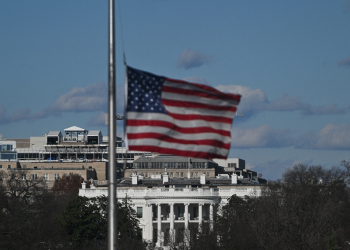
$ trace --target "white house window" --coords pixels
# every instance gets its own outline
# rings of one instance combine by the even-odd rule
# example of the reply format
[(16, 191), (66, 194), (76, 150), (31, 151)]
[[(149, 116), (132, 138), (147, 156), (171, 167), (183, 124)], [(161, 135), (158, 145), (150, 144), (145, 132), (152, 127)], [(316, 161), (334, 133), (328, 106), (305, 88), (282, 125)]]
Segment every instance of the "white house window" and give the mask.
[(49, 175), (50, 174), (47, 173), (43, 174), (44, 181), (45, 180), (49, 180)]
[(39, 177), (38, 176), (37, 174), (32, 174), (32, 179), (35, 180)]
[(142, 218), (143, 215), (142, 214), (143, 210), (142, 212), (142, 207), (137, 207), (137, 218)]
[(60, 178), (59, 174), (57, 173), (55, 174), (54, 175), (54, 179), (56, 180)]

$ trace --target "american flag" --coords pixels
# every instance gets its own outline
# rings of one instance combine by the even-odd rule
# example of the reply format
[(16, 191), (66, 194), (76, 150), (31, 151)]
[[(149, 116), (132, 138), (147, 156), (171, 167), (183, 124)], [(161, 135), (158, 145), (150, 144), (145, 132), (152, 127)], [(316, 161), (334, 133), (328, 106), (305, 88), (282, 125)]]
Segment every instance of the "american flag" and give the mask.
[(234, 94), (223, 93), (209, 86), (181, 81), (159, 76), (129, 67), (127, 67), (126, 96), (126, 115), (125, 120), (126, 136), (125, 140), (128, 150), (155, 152), (165, 154), (209, 159), (216, 158), (221, 158), (226, 159), (231, 145), (231, 127), (234, 116), (241, 97), (240, 95)]

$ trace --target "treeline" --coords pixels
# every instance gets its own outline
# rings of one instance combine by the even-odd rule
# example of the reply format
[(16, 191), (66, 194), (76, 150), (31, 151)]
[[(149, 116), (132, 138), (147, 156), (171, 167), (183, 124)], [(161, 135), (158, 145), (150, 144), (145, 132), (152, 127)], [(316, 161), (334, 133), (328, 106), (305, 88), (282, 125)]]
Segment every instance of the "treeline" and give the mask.
[[(102, 197), (90, 199), (78, 196), (78, 191), (84, 179), (78, 175), (71, 174), (55, 181), (53, 188), (49, 189), (42, 178), (32, 180), (28, 178), (29, 172), (21, 170), (13, 171), (0, 171), (0, 249), (14, 250), (29, 249), (107, 249), (107, 197)], [(118, 249), (144, 249), (145, 247), (142, 240), (135, 211), (131, 207), (130, 202), (124, 200), (118, 203), (117, 207), (118, 219)]]
[(190, 249), (209, 249), (242, 250), (246, 249), (293, 250), (323, 250), (350, 249), (350, 207), (349, 190), (350, 162), (342, 161), (342, 168), (327, 169), (317, 166), (296, 165), (284, 173), (282, 179), (275, 181), (270, 181), (268, 185), (263, 188), (261, 196), (255, 198), (249, 197), (241, 198), (233, 195), (222, 209), (221, 214), (216, 217), (213, 231), (205, 230), (190, 241)]
[[(270, 182), (263, 187), (260, 197), (243, 197), (232, 196), (215, 217), (213, 224), (204, 224), (200, 231), (197, 225), (190, 225), (190, 231), (175, 237), (167, 234), (162, 241), (168, 245), (168, 249), (185, 249), (200, 250), (204, 249), (221, 250), (267, 249), (272, 250), (327, 250), (350, 249), (350, 162), (342, 161), (342, 167), (329, 169), (318, 166), (295, 165), (292, 169), (287, 169), (280, 180)], [(48, 189), (43, 179), (31, 180), (24, 180), (25, 171), (20, 170), (8, 172), (0, 171), (0, 249), (106, 249), (107, 245), (107, 197), (101, 197), (90, 199), (78, 196), (78, 190), (83, 180), (80, 176), (71, 174), (56, 181), (52, 189)], [(148, 246), (141, 240), (141, 233), (136, 214), (129, 201), (124, 200), (117, 204), (118, 216), (118, 249), (154, 249), (154, 246)]]

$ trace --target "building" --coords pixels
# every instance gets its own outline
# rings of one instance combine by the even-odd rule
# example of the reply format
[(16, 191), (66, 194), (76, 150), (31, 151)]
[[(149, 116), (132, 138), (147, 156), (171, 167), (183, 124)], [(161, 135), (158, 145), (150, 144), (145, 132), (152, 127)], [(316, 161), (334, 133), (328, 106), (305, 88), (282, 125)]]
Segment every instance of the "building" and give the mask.
[(151, 178), (152, 175), (156, 175), (161, 174), (166, 170), (170, 178), (181, 178), (188, 177), (189, 174), (191, 178), (199, 178), (200, 175), (204, 174), (208, 177), (215, 177), (218, 173), (218, 164), (211, 160), (184, 157), (169, 155), (164, 155), (154, 154), (151, 156), (142, 156), (138, 157), (134, 160), (133, 169), (126, 169), (124, 177), (131, 177), (132, 174), (137, 174), (146, 178)]
[[(133, 174), (131, 178), (124, 178), (121, 182), (117, 184), (117, 199), (130, 198), (139, 218), (143, 239), (149, 242), (154, 242), (158, 246), (167, 246), (171, 240), (177, 239), (178, 242), (186, 242), (186, 238), (190, 227), (199, 230), (206, 228), (211, 229), (214, 216), (233, 194), (243, 197), (246, 195), (251, 196), (259, 196), (263, 185), (259, 183), (252, 182), (249, 178), (244, 178), (235, 174), (231, 176), (225, 175), (221, 175), (216, 178), (208, 178), (206, 174), (202, 174), (197, 178), (170, 178), (168, 169), (161, 174), (154, 174), (149, 179), (141, 175)], [(79, 191), (79, 195), (91, 198), (103, 195), (108, 196), (108, 191), (106, 182), (95, 182), (88, 190), (84, 185)]]
[[(108, 179), (106, 169), (108, 166), (109, 157), (108, 152), (108, 137), (102, 135), (101, 131), (95, 130), (91, 131), (75, 126), (64, 129), (64, 134), (60, 131), (50, 131), (42, 136), (36, 137), (31, 137), (28, 139), (7, 139), (0, 136), (0, 169), (13, 171), (16, 169), (25, 169), (33, 173), (33, 176), (44, 177), (49, 183), (63, 174), (75, 173), (80, 175), (85, 179), (104, 180)], [(117, 177), (123, 177), (125, 169), (132, 168), (134, 159), (139, 156), (148, 155), (152, 153), (144, 152), (126, 151), (125, 147), (122, 147), (122, 140), (118, 136), (116, 139), (117, 146), (116, 150), (117, 172)]]

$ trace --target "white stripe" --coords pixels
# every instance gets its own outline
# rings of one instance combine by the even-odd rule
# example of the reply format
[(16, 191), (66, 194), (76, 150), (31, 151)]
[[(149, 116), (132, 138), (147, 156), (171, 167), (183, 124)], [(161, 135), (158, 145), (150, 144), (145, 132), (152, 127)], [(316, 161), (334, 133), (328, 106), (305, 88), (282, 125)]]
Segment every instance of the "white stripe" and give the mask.
[[(216, 99), (209, 98), (196, 96), (194, 94), (193, 96), (176, 93), (164, 91), (162, 91), (161, 96), (162, 99), (174, 100), (187, 102), (188, 101), (203, 104), (208, 104), (218, 106), (236, 106), (240, 103), (239, 102), (233, 99), (232, 100)], [(209, 94), (213, 95), (213, 92)], [(186, 92), (185, 89), (184, 92)]]
[(171, 149), (175, 149), (193, 152), (203, 152), (216, 154), (225, 156), (228, 154), (229, 150), (227, 149), (223, 149), (218, 147), (201, 145), (172, 143), (166, 142), (160, 140), (154, 139), (144, 139), (130, 140), (129, 138), (129, 146), (155, 146), (163, 148)]
[(127, 119), (130, 120), (156, 120), (168, 122), (175, 124), (180, 127), (188, 128), (201, 127), (210, 127), (214, 129), (219, 129), (227, 131), (231, 131), (231, 128), (232, 124), (217, 122), (209, 122), (201, 120), (194, 120), (186, 121), (174, 119), (168, 115), (167, 114), (159, 113), (147, 113), (141, 112), (143, 113), (133, 112), (127, 112)]
[[(202, 88), (193, 84), (186, 82), (187, 83), (182, 83), (174, 82), (166, 80), (167, 81), (164, 81), (163, 85), (180, 89), (183, 89), (185, 93), (186, 90), (192, 90), (198, 92), (202, 92), (214, 95), (216, 94), (211, 91), (209, 91)], [(219, 92), (221, 92), (220, 91), (210, 86), (206, 86), (206, 87), (214, 89)], [(221, 93), (224, 94), (226, 93)]]
[(164, 105), (167, 111), (171, 113), (187, 115), (203, 115), (217, 117), (222, 117), (234, 119), (235, 112), (227, 111), (222, 111), (207, 109), (192, 108), (180, 107), (176, 107), (172, 106)]
[(157, 126), (128, 126), (126, 130), (128, 134), (154, 133), (166, 135), (176, 139), (187, 140), (195, 141), (204, 139), (221, 141), (221, 142), (230, 144), (231, 142), (231, 138), (230, 136), (226, 136), (215, 133), (193, 133), (189, 134), (183, 133), (178, 132), (171, 129)]

